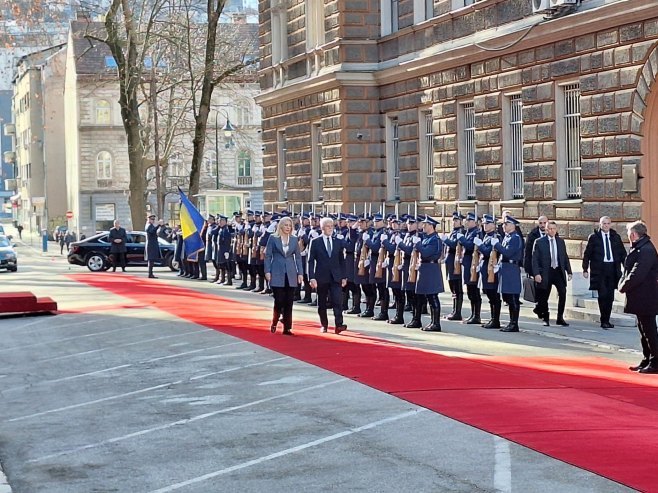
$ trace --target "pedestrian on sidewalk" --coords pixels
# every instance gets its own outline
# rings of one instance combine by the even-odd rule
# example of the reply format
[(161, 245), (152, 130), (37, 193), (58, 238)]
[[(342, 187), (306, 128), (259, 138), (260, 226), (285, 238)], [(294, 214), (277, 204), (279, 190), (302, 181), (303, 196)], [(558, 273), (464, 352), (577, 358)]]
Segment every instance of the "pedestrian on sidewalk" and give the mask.
[(611, 219), (607, 216), (602, 216), (599, 222), (599, 229), (589, 236), (582, 263), (583, 276), (590, 279), (589, 290), (597, 290), (601, 328), (608, 329), (615, 327), (610, 321), (614, 298), (614, 294), (622, 274), (622, 269), (626, 256), (626, 250), (620, 236), (611, 226)]
[(22, 239), (22, 232), (24, 228), (23, 228), (22, 224), (18, 224), (17, 227), (19, 238), (21, 241)]
[(64, 232), (59, 232), (58, 235), (58, 240), (60, 248), (60, 255), (62, 255), (65, 244), (65, 236)]
[(280, 318), (283, 318), (283, 335), (292, 335), (292, 312), (296, 288), (303, 282), (303, 270), (302, 259), (297, 237), (293, 235), (293, 223), (291, 217), (283, 217), (276, 226), (276, 231), (269, 236), (266, 247), (264, 265), (265, 278), (273, 290), (274, 303), (272, 320), (270, 328), (271, 332), (275, 332)]
[(647, 228), (645, 222), (637, 221), (627, 226), (628, 237), (631, 244), (631, 249), (625, 260), (625, 271), (619, 286), (620, 293), (626, 293), (625, 313), (636, 314), (643, 353), (643, 360), (636, 366), (628, 367), (632, 371), (637, 371), (641, 373), (658, 374), (658, 335), (656, 323), (656, 315), (658, 315), (658, 256), (656, 249), (647, 233)]

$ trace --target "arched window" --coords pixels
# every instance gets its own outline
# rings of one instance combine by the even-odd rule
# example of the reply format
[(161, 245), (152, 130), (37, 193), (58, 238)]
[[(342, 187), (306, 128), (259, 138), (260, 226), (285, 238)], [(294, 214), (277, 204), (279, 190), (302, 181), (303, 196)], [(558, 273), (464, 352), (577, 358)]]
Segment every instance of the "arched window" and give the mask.
[(251, 157), (248, 151), (240, 151), (238, 155), (238, 177), (251, 177)]
[(96, 124), (103, 124), (107, 125), (111, 123), (111, 106), (109, 102), (105, 100), (97, 100), (95, 108), (95, 120)]
[(107, 151), (100, 151), (96, 158), (97, 179), (112, 179), (112, 158), (111, 154)]

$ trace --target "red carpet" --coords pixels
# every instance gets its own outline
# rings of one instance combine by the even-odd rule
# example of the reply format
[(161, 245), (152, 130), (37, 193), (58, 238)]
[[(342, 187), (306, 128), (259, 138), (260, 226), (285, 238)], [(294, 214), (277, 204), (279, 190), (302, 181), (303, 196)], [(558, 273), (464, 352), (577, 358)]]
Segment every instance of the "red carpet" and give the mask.
[(127, 275), (105, 274), (72, 275), (73, 279), (130, 299), (138, 305), (146, 304), (197, 324), (203, 325), (323, 368), (455, 419), (642, 491), (655, 491), (658, 449), (658, 376), (633, 374), (621, 363), (601, 358), (568, 359), (562, 358), (478, 357), (449, 357), (348, 331), (339, 336), (319, 333), (319, 323), (299, 322), (294, 325), (295, 337), (285, 337), (269, 333), (270, 310), (142, 278), (132, 278), (130, 283), (125, 282)]

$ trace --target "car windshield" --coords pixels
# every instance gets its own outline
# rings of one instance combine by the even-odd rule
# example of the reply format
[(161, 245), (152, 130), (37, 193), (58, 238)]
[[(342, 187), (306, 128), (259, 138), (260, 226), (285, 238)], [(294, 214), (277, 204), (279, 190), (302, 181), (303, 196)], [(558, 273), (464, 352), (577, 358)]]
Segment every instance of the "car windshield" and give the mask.
[(0, 247), (9, 247), (10, 245), (9, 240), (8, 242), (7, 238), (0, 238)]

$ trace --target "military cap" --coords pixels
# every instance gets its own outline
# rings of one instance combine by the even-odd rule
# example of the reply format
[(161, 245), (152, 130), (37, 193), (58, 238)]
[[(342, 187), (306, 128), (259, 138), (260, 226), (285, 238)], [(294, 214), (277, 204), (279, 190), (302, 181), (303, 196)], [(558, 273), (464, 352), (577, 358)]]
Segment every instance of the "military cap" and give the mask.
[(273, 221), (278, 221), (281, 217), (285, 217), (280, 214), (276, 213), (273, 213), (271, 219)]
[(477, 221), (478, 218), (477, 217), (474, 212), (469, 212), (466, 217), (466, 220), (469, 221)]
[(507, 215), (504, 221), (506, 223), (517, 225), (520, 224), (520, 220), (519, 222), (517, 219), (510, 215)]
[(488, 224), (493, 224), (496, 222), (496, 218), (493, 215), (485, 214), (483, 216), (483, 223)]
[(217, 217), (219, 220), (228, 220), (228, 217), (224, 215), (220, 214), (218, 214)]
[(213, 221), (215, 218), (215, 216), (211, 214), (210, 213), (207, 217), (208, 220), (212, 219)]
[(383, 221), (383, 216), (380, 214), (378, 213), (373, 215), (372, 220), (376, 222), (379, 221)]
[(457, 211), (455, 211), (454, 213), (453, 211), (452, 218), (454, 220), (462, 220), (466, 218), (462, 215), (462, 214)]
[(431, 226), (436, 226), (439, 224), (438, 221), (433, 218), (429, 216), (425, 216), (424, 220), (421, 222), (425, 223), (433, 225)]
[(254, 210), (254, 215), (257, 216), (261, 216), (263, 215), (262, 211), (260, 211), (256, 210), (255, 212)]
[(252, 215), (252, 216), (254, 215), (254, 211), (250, 209), (247, 210), (247, 215)]
[(156, 215), (152, 214), (153, 215), (150, 215), (149, 214), (148, 219), (156, 219)]
[(242, 216), (242, 212), (240, 211), (236, 211), (232, 213), (233, 217), (240, 217)]
[(411, 223), (415, 223), (417, 218), (412, 215), (408, 215), (407, 213), (406, 218), (406, 222)]
[(347, 220), (353, 222), (358, 221), (358, 216), (354, 214), (347, 214), (345, 215)]

